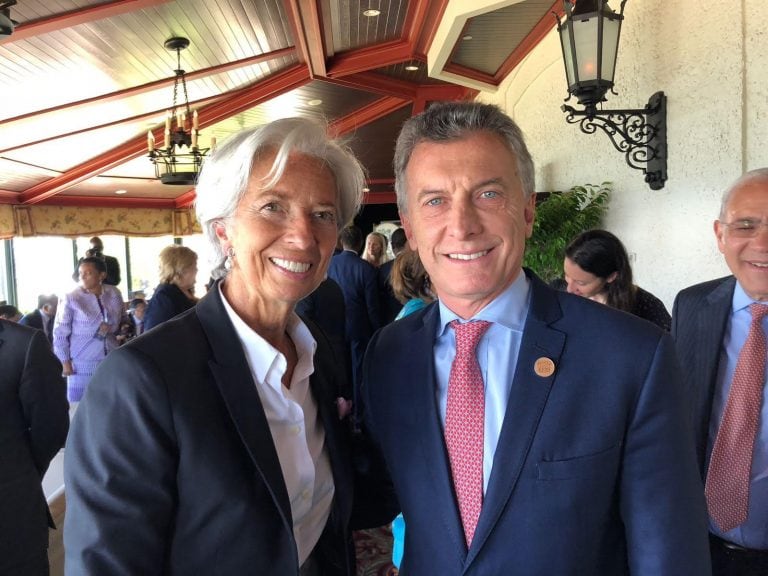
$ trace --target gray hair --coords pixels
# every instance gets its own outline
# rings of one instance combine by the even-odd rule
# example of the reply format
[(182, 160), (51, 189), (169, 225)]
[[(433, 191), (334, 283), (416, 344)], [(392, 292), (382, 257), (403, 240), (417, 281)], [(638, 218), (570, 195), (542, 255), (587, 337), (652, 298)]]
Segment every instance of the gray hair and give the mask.
[(407, 120), (403, 125), (396, 144), (394, 160), (395, 185), (398, 207), (402, 212), (406, 212), (407, 206), (405, 172), (414, 149), (421, 141), (442, 142), (456, 140), (474, 132), (487, 132), (499, 136), (515, 156), (522, 187), (527, 199), (535, 190), (535, 176), (534, 163), (525, 143), (522, 132), (515, 122), (497, 106), (475, 102), (443, 102), (434, 104), (422, 113)]
[(723, 221), (725, 218), (725, 212), (732, 196), (735, 191), (745, 185), (753, 181), (762, 180), (768, 181), (768, 167), (765, 167), (752, 170), (745, 173), (729, 186), (724, 193), (722, 197), (718, 220)]
[(212, 275), (219, 278), (227, 274), (224, 265), (226, 255), (216, 235), (216, 224), (231, 219), (239, 203), (246, 193), (254, 161), (264, 154), (277, 152), (270, 172), (263, 179), (263, 189), (271, 189), (283, 176), (290, 154), (297, 153), (322, 160), (334, 176), (336, 185), (337, 227), (340, 230), (351, 221), (360, 209), (365, 181), (364, 169), (346, 145), (329, 137), (326, 123), (304, 118), (286, 118), (252, 129), (245, 130), (230, 137), (205, 160), (196, 188), (196, 214), (215, 256)]

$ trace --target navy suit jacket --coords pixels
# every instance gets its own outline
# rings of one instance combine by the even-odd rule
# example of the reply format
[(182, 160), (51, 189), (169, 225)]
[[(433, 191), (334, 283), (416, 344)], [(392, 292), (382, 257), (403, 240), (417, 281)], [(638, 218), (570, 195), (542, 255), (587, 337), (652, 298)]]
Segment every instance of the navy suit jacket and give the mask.
[[(553, 290), (532, 276), (530, 306), (506, 412), (478, 526), (471, 547), (467, 550), (459, 516), (436, 398), (433, 348), (440, 311), (436, 304), (385, 327), (372, 338), (366, 357), (364, 394), (368, 429), (383, 451), (405, 519), (406, 535), (401, 575), (412, 576), (424, 574), (490, 576), (705, 576), (710, 574), (705, 506), (701, 481), (697, 473), (691, 431), (684, 414), (672, 339), (654, 325), (586, 299)], [(554, 361), (556, 369), (552, 376), (537, 376), (533, 364), (542, 356)]]
[(156, 288), (149, 302), (146, 310), (144, 319), (143, 330), (147, 331), (180, 314), (193, 307), (196, 304), (186, 296), (179, 287), (174, 284), (168, 283), (161, 283)]
[(0, 319), (0, 574), (39, 574), (40, 560), (47, 567), (48, 525), (53, 526), (41, 483), (51, 460), (64, 444), (69, 426), (68, 403), (66, 397), (66, 385), (61, 376), (61, 366), (41, 331)]
[[(19, 320), (19, 324), (28, 326), (45, 332), (43, 315), (39, 309), (37, 309), (32, 312), (24, 316)], [(48, 341), (52, 344), (53, 334), (53, 318), (51, 318), (49, 325), (49, 330), (47, 336)]]
[(705, 467), (709, 425), (725, 331), (730, 315), (736, 282), (734, 276), (729, 276), (696, 285), (681, 291), (674, 302), (671, 332), (676, 344), (681, 365), (685, 368), (683, 375), (688, 403), (691, 407), (694, 426), (698, 461), (703, 481), (706, 477)]
[(381, 325), (380, 307), (376, 268), (375, 268), (352, 251), (344, 250), (332, 257), (328, 272), (328, 276), (337, 282), (343, 291), (346, 308), (346, 336), (348, 341), (361, 341), (366, 342)]
[[(287, 576), (299, 573), (290, 504), (270, 429), (240, 341), (224, 309), (218, 288), (214, 286), (196, 307), (110, 353), (97, 370), (75, 416), (65, 452), (67, 507), (64, 536), (67, 574), (151, 575), (187, 575), (194, 574)], [(318, 346), (310, 387), (318, 406), (335, 483), (335, 496), (327, 526), (315, 550), (323, 575), (354, 576), (354, 558), (349, 524), (353, 501), (353, 481), (348, 430), (338, 416), (335, 401), (344, 376), (326, 338), (310, 325)]]

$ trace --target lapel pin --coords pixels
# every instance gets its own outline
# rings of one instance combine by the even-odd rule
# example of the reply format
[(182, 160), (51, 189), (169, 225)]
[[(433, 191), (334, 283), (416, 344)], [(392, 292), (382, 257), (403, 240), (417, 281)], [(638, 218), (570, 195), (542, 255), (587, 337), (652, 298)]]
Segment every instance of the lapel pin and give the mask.
[(544, 357), (540, 357), (535, 361), (534, 366), (534, 370), (536, 374), (541, 377), (548, 377), (554, 374), (555, 370), (555, 366), (554, 362), (550, 358)]

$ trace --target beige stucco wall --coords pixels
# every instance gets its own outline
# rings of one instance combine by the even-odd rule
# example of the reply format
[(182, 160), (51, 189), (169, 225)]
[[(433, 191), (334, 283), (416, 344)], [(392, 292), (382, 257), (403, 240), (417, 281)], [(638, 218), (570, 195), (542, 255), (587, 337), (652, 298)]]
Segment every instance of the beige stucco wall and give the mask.
[(768, 40), (764, 25), (768, 18), (768, 3), (757, 0), (718, 0), (706, 4), (695, 0), (631, 0), (627, 3), (615, 81), (619, 96), (608, 95), (607, 108), (640, 108), (658, 89), (667, 93), (668, 105), (669, 180), (662, 191), (652, 191), (644, 182), (642, 172), (629, 168), (604, 134), (584, 135), (577, 126), (567, 124), (559, 107), (567, 93), (559, 42), (555, 30), (512, 72), (496, 93), (481, 93), (478, 99), (499, 104), (513, 116), (525, 132), (537, 166), (537, 190), (557, 190), (584, 183), (613, 182), (615, 188), (605, 226), (621, 237), (633, 257), (633, 267), (638, 284), (658, 295), (671, 308), (675, 294), (684, 286), (728, 273), (712, 235), (712, 223), (717, 215), (721, 193), (742, 171), (768, 165), (768, 59), (764, 58)]

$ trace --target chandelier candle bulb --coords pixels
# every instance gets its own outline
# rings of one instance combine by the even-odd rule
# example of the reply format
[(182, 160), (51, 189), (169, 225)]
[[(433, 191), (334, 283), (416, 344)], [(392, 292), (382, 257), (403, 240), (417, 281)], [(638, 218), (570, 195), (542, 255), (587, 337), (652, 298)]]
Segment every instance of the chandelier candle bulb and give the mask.
[(166, 129), (164, 133), (164, 148), (166, 149), (170, 148), (170, 130)]
[(193, 148), (197, 148), (198, 146), (198, 133), (197, 129), (193, 129), (191, 133), (191, 147)]
[(154, 136), (151, 130), (147, 132), (147, 144), (148, 150), (151, 154), (154, 151), (155, 147), (155, 141)]
[[(165, 125), (165, 131), (166, 133), (170, 133), (171, 127), (171, 112), (167, 110), (166, 114)], [(166, 146), (167, 148), (167, 143)]]
[(194, 132), (197, 132), (199, 128), (199, 124), (198, 115), (197, 109), (193, 111), (192, 120), (192, 127)]

